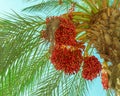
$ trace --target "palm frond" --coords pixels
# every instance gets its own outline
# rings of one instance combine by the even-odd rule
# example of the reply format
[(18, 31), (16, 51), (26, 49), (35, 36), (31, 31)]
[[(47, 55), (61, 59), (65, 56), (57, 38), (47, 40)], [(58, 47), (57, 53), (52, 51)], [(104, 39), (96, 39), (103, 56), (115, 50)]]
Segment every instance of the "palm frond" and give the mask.
[[(43, 23), (44, 24), (41, 18), (37, 17), (30, 17), (24, 18), (21, 16), (17, 14), (15, 16), (14, 14), (14, 19), (10, 20), (8, 20), (0, 21), (0, 23), (2, 26), (0, 32), (0, 33), (3, 32), (7, 33), (0, 36), (0, 37), (4, 37), (3, 41), (1, 43), (1, 52), (2, 56), (0, 58), (0, 69), (1, 81), (0, 81), (2, 85), (0, 88), (2, 95), (7, 95), (9, 94), (14, 95), (12, 94), (16, 95), (20, 94), (21, 90), (31, 83), (31, 80), (32, 82), (37, 71), (36, 69), (38, 68), (38, 69), (46, 63), (44, 62), (48, 62), (48, 56), (44, 54), (48, 51), (44, 51), (48, 48), (47, 45), (49, 43), (46, 43), (42, 40), (40, 40), (40, 31), (42, 27)], [(26, 76), (24, 77), (22, 76), (26, 74)], [(42, 55), (43, 54), (45, 55)], [(14, 84), (11, 84), (12, 83)]]
[(46, 15), (48, 16), (52, 14), (57, 14), (55, 15), (61, 14), (68, 11), (68, 9), (71, 3), (70, 4), (69, 0), (68, 1), (64, 0), (62, 1), (65, 2), (61, 4), (63, 5), (59, 4), (59, 1), (57, 0), (45, 0), (47, 1), (42, 1), (34, 5), (24, 8), (22, 11), (29, 12), (35, 12), (48, 14)]
[(94, 13), (98, 12), (98, 11), (94, 3), (92, 2), (90, 1), (92, 0), (87, 1), (89, 0), (83, 0), (91, 9)]
[(85, 96), (82, 94), (85, 94), (86, 87), (85, 83), (86, 84), (84, 80), (81, 77), (80, 73), (72, 76), (66, 75), (64, 73), (60, 72), (57, 72), (53, 69), (55, 68), (51, 68), (54, 66), (49, 67), (47, 68), (47, 72), (44, 72), (43, 77), (41, 77), (36, 85), (36, 88), (31, 91), (32, 93), (31, 92), (30, 96), (46, 96), (44, 95), (49, 96), (67, 96), (73, 94), (76, 96)]
[[(52, 5), (54, 9), (57, 5), (58, 7), (58, 2), (56, 1), (48, 1), (46, 2), (42, 2), (38, 4), (28, 7), (27, 6), (24, 10), (23, 8), (23, 11), (39, 11), (43, 10), (43, 11), (47, 10), (52, 7)], [(52, 9), (50, 9), (50, 10), (51, 10)]]

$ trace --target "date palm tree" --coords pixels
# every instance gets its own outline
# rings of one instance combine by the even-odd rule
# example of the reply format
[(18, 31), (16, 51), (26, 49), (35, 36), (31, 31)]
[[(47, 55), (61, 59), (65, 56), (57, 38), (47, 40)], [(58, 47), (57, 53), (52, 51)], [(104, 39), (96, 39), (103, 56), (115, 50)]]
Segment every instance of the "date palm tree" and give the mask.
[(100, 83), (96, 86), (102, 86), (105, 91), (107, 96), (120, 96), (120, 0), (44, 0), (27, 0), (25, 1), (33, 3), (33, 5), (27, 7), (22, 10), (23, 14), (19, 14), (13, 11), (13, 14), (6, 14), (7, 18), (0, 18), (0, 96), (89, 96), (90, 87), (95, 78), (99, 78)]

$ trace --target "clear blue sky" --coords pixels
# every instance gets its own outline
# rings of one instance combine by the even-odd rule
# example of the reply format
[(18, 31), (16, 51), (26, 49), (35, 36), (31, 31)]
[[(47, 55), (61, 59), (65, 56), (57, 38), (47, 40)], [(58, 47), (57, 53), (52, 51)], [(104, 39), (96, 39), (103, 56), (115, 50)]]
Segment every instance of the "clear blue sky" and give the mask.
[(11, 9), (15, 9), (13, 10), (20, 12), (21, 9), (25, 7), (25, 2), (22, 2), (25, 0), (0, 0), (0, 15), (2, 11), (2, 13), (7, 12), (11, 12)]
[[(15, 12), (20, 12), (22, 8), (23, 9), (26, 5), (29, 5), (25, 3), (25, 0), (0, 0), (0, 16), (4, 16), (1, 14), (5, 12), (9, 12), (9, 13), (13, 11), (11, 10), (17, 11)], [(92, 81), (88, 81), (92, 83), (90, 84), (89, 82), (89, 84), (93, 86), (89, 86), (88, 84), (89, 88), (88, 91), (89, 89), (89, 91), (88, 95), (85, 96), (106, 96), (105, 93), (105, 92), (102, 88), (102, 87), (101, 83), (100, 78), (96, 78), (95, 80), (91, 82)]]

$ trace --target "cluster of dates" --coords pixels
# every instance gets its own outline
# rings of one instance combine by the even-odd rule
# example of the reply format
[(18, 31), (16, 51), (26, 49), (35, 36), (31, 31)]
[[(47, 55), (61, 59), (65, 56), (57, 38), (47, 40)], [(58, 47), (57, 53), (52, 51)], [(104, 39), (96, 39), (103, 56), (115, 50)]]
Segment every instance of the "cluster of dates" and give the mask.
[(65, 18), (61, 16), (59, 17), (51, 17), (46, 19), (46, 30), (42, 31), (41, 33), (43, 38), (47, 40), (51, 43), (51, 48), (50, 46), (51, 51), (51, 55), (50, 59), (52, 64), (53, 64), (56, 69), (56, 70), (60, 70), (65, 72), (65, 74), (74, 74), (79, 72), (80, 68), (81, 66), (82, 68), (82, 77), (86, 79), (87, 80), (91, 80), (97, 77), (101, 70), (101, 65), (97, 58), (94, 56), (86, 56), (84, 57), (83, 55), (85, 47), (84, 43), (82, 41), (78, 41), (75, 39), (77, 34), (76, 30), (76, 26), (75, 25), (70, 19), (71, 18)]

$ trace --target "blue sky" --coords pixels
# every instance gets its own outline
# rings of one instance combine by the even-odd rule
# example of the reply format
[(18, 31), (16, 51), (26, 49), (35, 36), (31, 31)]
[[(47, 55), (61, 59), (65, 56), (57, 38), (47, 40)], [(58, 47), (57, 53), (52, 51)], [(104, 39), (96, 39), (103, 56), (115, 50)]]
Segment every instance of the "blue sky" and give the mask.
[[(6, 12), (7, 12), (11, 13), (12, 11), (13, 10), (17, 12), (20, 12), (22, 8), (23, 9), (26, 5), (29, 5), (25, 3), (25, 0), (0, 0), (0, 16), (4, 17), (3, 16), (2, 14)], [(90, 84), (93, 86), (89, 86), (88, 84), (89, 88), (89, 92), (87, 96), (106, 96), (105, 93), (106, 92), (102, 89), (102, 85), (99, 83), (101, 83), (100, 78), (96, 78), (95, 80), (91, 82), (90, 80), (89, 83)]]
[(12, 10), (13, 9), (18, 12), (20, 12), (21, 9), (25, 7), (25, 1), (23, 4), (23, 0), (0, 0), (0, 14), (6, 12), (11, 12)]

